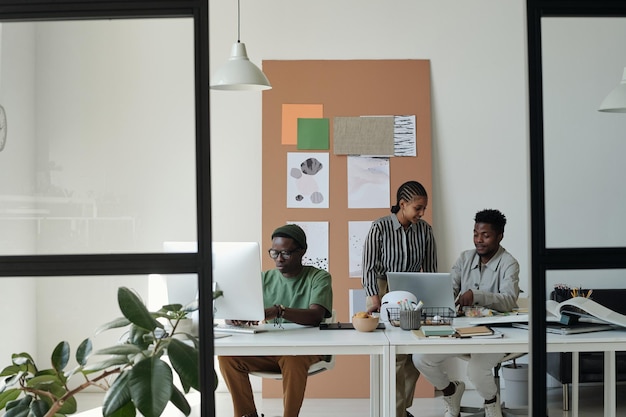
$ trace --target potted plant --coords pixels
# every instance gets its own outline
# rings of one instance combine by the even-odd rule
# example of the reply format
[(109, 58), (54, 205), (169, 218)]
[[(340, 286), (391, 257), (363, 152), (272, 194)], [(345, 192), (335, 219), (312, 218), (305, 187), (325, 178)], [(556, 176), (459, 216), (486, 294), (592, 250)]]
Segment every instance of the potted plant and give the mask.
[[(102, 411), (104, 417), (118, 417), (135, 416), (138, 410), (144, 417), (159, 417), (169, 401), (186, 415), (190, 414), (191, 408), (184, 395), (192, 388), (199, 389), (199, 359), (197, 338), (190, 334), (177, 331), (178, 324), (196, 307), (186, 308), (179, 304), (166, 305), (156, 312), (150, 312), (137, 294), (128, 288), (120, 287), (117, 294), (118, 303), (123, 316), (100, 327), (96, 333), (115, 328), (129, 327), (123, 340), (116, 345), (97, 351), (94, 355), (106, 355), (105, 359), (94, 363), (88, 362), (92, 352), (92, 341), (86, 338), (75, 351), (77, 366), (67, 370), (70, 354), (69, 342), (60, 342), (53, 351), (51, 357), (52, 369), (40, 369), (29, 353), (12, 354), (12, 363), (0, 373), (0, 410), (6, 410), (4, 417), (48, 417), (75, 413), (77, 408), (75, 395), (88, 387), (99, 387), (106, 391)], [(84, 381), (74, 388), (70, 388), (69, 380), (80, 375)], [(174, 371), (178, 376), (182, 386), (182, 391), (174, 385)], [(171, 331), (166, 333), (163, 321), (170, 325)]]

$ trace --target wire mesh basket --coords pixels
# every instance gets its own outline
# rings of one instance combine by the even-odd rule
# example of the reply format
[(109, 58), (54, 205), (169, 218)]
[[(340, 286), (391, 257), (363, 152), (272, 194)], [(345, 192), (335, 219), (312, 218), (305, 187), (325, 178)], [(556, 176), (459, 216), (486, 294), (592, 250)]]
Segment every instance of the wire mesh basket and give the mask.
[[(452, 324), (452, 321), (455, 316), (455, 311), (447, 307), (424, 307), (422, 310), (422, 324), (431, 325), (448, 325)], [(386, 308), (389, 323), (395, 327), (400, 327), (400, 308)]]
[(455, 316), (454, 310), (448, 307), (424, 307), (422, 310), (422, 323), (428, 325), (448, 325), (452, 324), (452, 321)]
[(397, 308), (388, 308), (386, 309), (387, 315), (388, 320), (391, 325), (395, 327), (399, 327), (400, 323), (400, 308), (395, 307)]

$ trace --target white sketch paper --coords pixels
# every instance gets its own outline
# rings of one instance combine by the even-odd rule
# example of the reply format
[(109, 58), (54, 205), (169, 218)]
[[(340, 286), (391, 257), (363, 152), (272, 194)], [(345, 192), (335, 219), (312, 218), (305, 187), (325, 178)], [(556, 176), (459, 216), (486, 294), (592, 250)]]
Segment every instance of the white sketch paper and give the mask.
[(362, 255), (364, 243), (368, 232), (373, 221), (349, 221), (348, 225), (349, 227), (349, 276), (361, 278), (362, 276)]
[(308, 248), (302, 260), (304, 265), (310, 265), (328, 271), (329, 241), (329, 227), (328, 222), (314, 222), (288, 221), (287, 224), (296, 224), (302, 228), (306, 235)]
[(328, 208), (329, 204), (328, 200), (329, 196), (329, 153), (311, 153), (291, 152), (287, 154), (287, 208)]
[(394, 116), (394, 156), (417, 156), (416, 145), (416, 119), (415, 115), (408, 115), (404, 116)]
[(348, 189), (348, 208), (382, 208), (389, 207), (390, 203), (390, 185), (389, 162), (389, 158), (362, 157), (355, 156), (347, 156), (347, 163)]

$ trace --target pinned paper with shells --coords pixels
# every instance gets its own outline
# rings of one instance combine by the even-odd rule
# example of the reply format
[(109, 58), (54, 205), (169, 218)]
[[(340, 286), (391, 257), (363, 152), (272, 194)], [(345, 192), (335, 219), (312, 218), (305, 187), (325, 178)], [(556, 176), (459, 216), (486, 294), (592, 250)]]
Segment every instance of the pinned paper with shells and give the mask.
[(329, 153), (298, 153), (287, 153), (287, 208), (328, 208), (329, 204), (328, 200), (329, 194)]

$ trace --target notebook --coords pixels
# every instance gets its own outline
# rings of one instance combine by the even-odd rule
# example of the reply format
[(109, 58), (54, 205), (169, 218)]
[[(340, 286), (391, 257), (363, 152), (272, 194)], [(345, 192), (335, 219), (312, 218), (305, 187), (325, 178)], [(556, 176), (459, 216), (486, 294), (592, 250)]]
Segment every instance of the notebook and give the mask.
[[(611, 324), (595, 323), (580, 322), (572, 325), (566, 325), (558, 323), (546, 323), (546, 332), (565, 335), (574, 334), (587, 333), (601, 331), (611, 330), (619, 328), (619, 326)], [(528, 323), (513, 323), (512, 326), (518, 328), (529, 329)]]
[(424, 304), (424, 308), (443, 308), (447, 307), (451, 310), (449, 314), (456, 315), (456, 310), (454, 300), (454, 292), (451, 278), (449, 273), (404, 272), (388, 272), (387, 275), (388, 286), (390, 291), (407, 291), (415, 295), (417, 300), (421, 300)]

